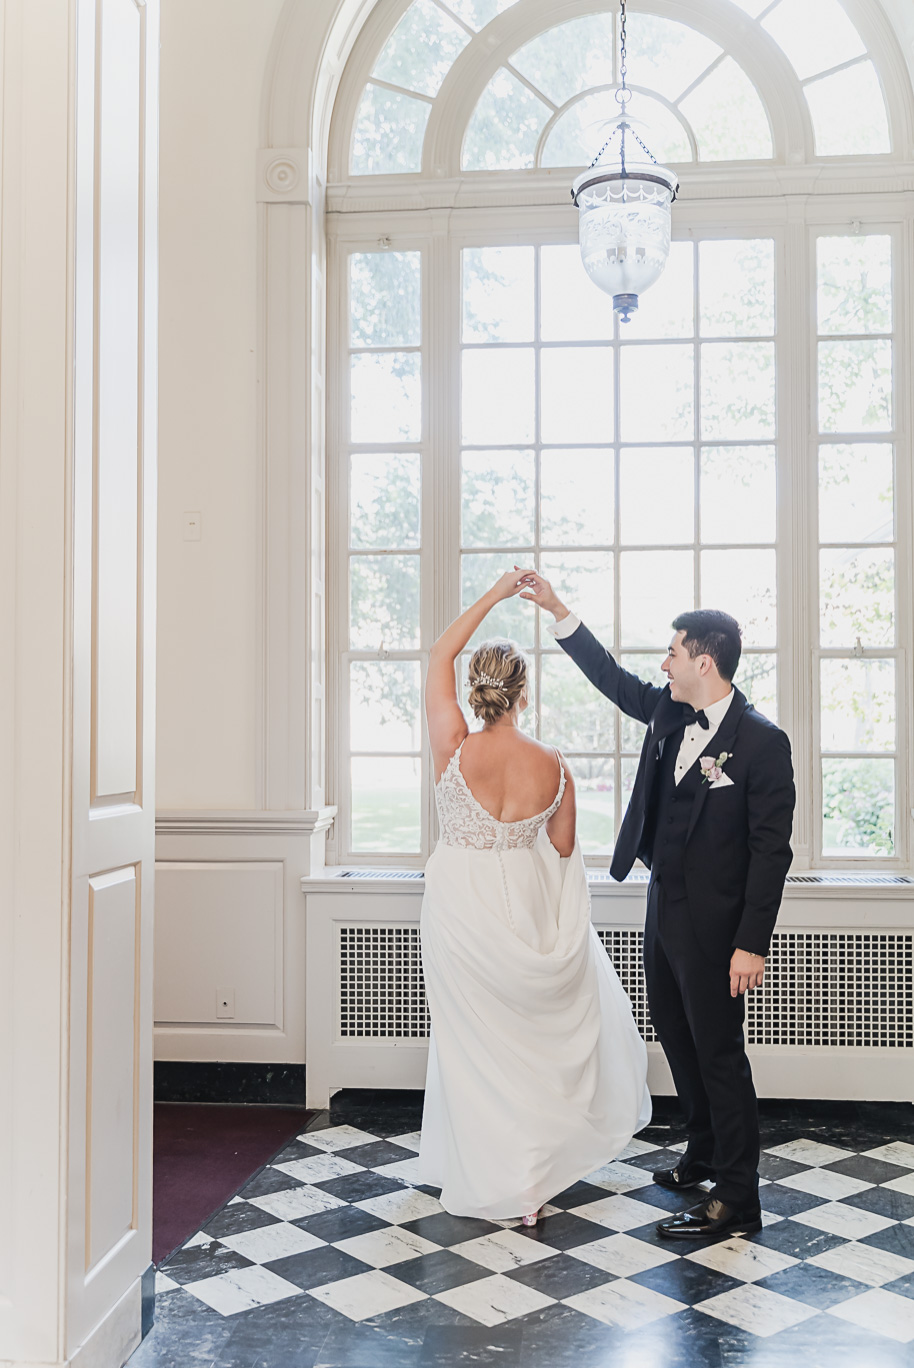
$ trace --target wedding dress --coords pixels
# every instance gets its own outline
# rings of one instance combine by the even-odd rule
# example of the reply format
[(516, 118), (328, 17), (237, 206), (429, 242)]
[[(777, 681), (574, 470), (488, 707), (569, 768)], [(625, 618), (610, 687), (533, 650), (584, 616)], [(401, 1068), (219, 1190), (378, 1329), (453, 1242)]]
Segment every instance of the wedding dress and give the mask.
[(634, 1022), (630, 1002), (592, 926), (585, 869), (578, 845), (570, 858), (559, 857), (544, 828), (561, 803), (565, 785), (564, 770), (555, 800), (542, 814), (507, 824), (492, 817), (473, 796), (460, 770), (461, 743), (436, 785), (441, 838), (426, 867), (421, 922), (422, 959), (432, 1023), (419, 1161), (422, 1182), (442, 1189), (441, 1204), (453, 1215), (506, 1219), (529, 1213), (616, 1156), (650, 1119), (646, 1050)]

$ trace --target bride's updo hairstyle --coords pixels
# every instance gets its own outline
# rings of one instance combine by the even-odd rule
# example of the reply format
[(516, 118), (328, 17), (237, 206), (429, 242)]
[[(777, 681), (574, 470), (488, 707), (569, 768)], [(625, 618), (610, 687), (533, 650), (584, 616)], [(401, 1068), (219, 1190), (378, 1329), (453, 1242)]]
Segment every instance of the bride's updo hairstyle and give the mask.
[(507, 639), (499, 638), (486, 641), (477, 648), (470, 660), (469, 673), (470, 690), (468, 700), (475, 716), (488, 724), (494, 723), (513, 708), (526, 689), (528, 664), (526, 657), (517, 643)]

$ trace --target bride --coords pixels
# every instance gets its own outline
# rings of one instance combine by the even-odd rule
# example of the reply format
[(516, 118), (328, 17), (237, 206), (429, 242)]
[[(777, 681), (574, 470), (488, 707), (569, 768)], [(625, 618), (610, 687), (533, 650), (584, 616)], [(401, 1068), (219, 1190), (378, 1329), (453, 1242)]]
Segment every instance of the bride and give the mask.
[(570, 770), (558, 751), (525, 735), (519, 724), (528, 700), (528, 662), (517, 644), (500, 638), (485, 642), (471, 655), (469, 704), (483, 729), (471, 733), (458, 701), (454, 662), (491, 609), (524, 589), (523, 579), (511, 571), (456, 620), (431, 648), (426, 688), (426, 712), (435, 771), (440, 840), (426, 867), (421, 923), (422, 958), (432, 1025), (419, 1162), (422, 1182), (441, 1188), (441, 1203), (450, 1214), (499, 1220), (519, 1217), (532, 1226), (545, 1202), (615, 1157), (650, 1119), (646, 1051), (633, 1020), (630, 1003), (591, 924), (585, 869), (576, 837), (575, 790)]

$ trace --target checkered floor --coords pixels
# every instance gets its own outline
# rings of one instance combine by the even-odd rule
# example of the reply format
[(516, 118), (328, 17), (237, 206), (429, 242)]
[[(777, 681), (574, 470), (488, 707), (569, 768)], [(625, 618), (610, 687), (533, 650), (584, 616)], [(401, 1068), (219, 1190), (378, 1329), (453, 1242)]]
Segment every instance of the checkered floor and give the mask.
[(901, 1139), (854, 1149), (800, 1136), (765, 1149), (761, 1164), (764, 1229), (756, 1235), (696, 1246), (666, 1242), (655, 1234), (657, 1220), (689, 1203), (652, 1183), (649, 1170), (674, 1163), (683, 1145), (664, 1147), (657, 1127), (636, 1139), (620, 1157), (554, 1199), (539, 1227), (452, 1217), (442, 1210), (435, 1190), (419, 1185), (416, 1132), (388, 1135), (335, 1123), (325, 1116), (286, 1148), (159, 1268), (155, 1328), (131, 1359), (131, 1368), (198, 1363), (211, 1368), (374, 1368), (497, 1363), (504, 1368), (586, 1368), (590, 1365), (794, 1364), (886, 1368), (914, 1364), (914, 1144)]

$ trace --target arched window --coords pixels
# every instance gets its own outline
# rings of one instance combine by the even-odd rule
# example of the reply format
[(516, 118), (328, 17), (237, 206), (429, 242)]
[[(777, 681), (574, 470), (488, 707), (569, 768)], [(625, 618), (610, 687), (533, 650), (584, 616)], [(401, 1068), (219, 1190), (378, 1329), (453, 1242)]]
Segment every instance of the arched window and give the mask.
[[(642, 135), (658, 159), (675, 164), (682, 183), (669, 265), (630, 324), (622, 326), (581, 268), (569, 183), (598, 151), (618, 83), (618, 11), (598, 0), (403, 0), (378, 5), (347, 63), (334, 112), (327, 193), (330, 278), (328, 474), (333, 523), (330, 676), (336, 861), (421, 863), (435, 837), (433, 793), (420, 718), (423, 659), (435, 635), (505, 567), (536, 563), (625, 665), (654, 676), (676, 612), (697, 605), (725, 607), (744, 624), (744, 657), (736, 683), (792, 736), (800, 797), (795, 842), (798, 865), (909, 864), (911, 584), (909, 396), (901, 383), (912, 217), (894, 172), (911, 140), (913, 96), (890, 32), (854, 0), (707, 0), (701, 7), (637, 0), (628, 15), (628, 78)], [(587, 685), (528, 606), (512, 600), (485, 627), (520, 639), (535, 661), (535, 728), (565, 752), (577, 776), (581, 841), (593, 862), (606, 862), (634, 778), (641, 732)]]

